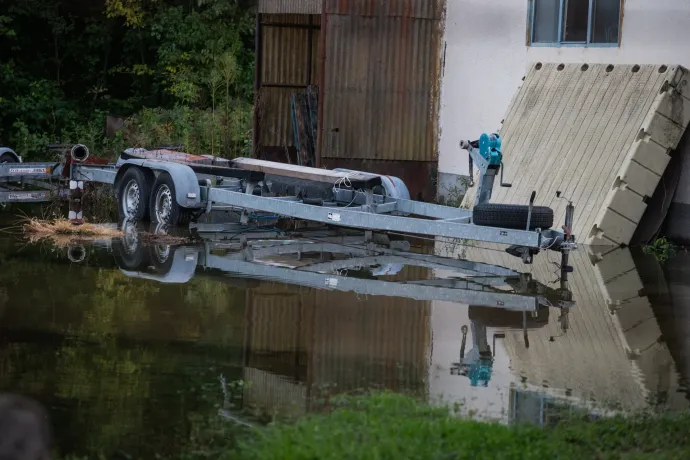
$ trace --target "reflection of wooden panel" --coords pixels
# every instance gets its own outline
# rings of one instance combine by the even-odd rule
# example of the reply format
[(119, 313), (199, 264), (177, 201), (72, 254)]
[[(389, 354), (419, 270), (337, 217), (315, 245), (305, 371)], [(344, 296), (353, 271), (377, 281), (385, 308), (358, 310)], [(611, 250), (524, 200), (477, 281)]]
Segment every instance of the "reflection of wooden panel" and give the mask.
[[(557, 311), (552, 311), (547, 325), (541, 329), (529, 331), (530, 348), (525, 347), (521, 330), (508, 331), (504, 342), (514, 374), (527, 378), (527, 383), (538, 387), (545, 385), (556, 393), (562, 394), (568, 389), (576, 398), (592, 399), (600, 403), (618, 402), (626, 409), (641, 409), (647, 407), (649, 397), (665, 391), (672, 395), (666, 400), (676, 407), (687, 407), (687, 402), (673, 396), (678, 384), (675, 368), (667, 346), (656, 342), (661, 333), (649, 300), (641, 289), (643, 285), (639, 269), (629, 249), (589, 248), (583, 246), (571, 254), (569, 263), (574, 267), (574, 272), (568, 275), (573, 298), (576, 303), (569, 316), (569, 329), (564, 335), (560, 328)], [(558, 273), (553, 265), (554, 257), (544, 253), (536, 256), (532, 266), (524, 266), (520, 260), (505, 253), (499, 245), (483, 245), (484, 249), (475, 247), (467, 249), (466, 257), (472, 260), (499, 265), (522, 272), (531, 272), (535, 279), (554, 288), (558, 287)], [(655, 260), (646, 260), (645, 265), (654, 264)], [(607, 252), (595, 252), (602, 249)]]
[[(529, 332), (529, 348), (526, 348), (521, 330), (507, 330), (503, 343), (510, 359), (512, 372), (518, 377), (526, 378), (528, 384), (540, 387), (544, 385), (560, 395), (568, 391), (574, 396), (585, 399), (593, 398), (599, 402), (617, 401), (627, 408), (644, 408), (646, 403), (644, 385), (633, 371), (626, 350), (625, 339), (616, 316), (611, 314), (602, 291), (594, 264), (598, 257), (584, 246), (571, 254), (569, 263), (575, 271), (567, 276), (576, 306), (569, 313), (569, 329), (563, 335), (559, 321), (559, 312), (553, 311), (546, 326)], [(558, 273), (553, 263), (557, 258), (544, 252), (534, 257), (534, 265), (526, 266), (517, 258), (505, 253), (504, 248), (498, 245), (482, 244), (486, 249), (467, 247), (466, 257), (471, 260), (498, 265), (521, 272), (530, 272), (535, 279), (553, 288), (559, 288)], [(609, 263), (607, 267), (609, 274), (612, 269)]]

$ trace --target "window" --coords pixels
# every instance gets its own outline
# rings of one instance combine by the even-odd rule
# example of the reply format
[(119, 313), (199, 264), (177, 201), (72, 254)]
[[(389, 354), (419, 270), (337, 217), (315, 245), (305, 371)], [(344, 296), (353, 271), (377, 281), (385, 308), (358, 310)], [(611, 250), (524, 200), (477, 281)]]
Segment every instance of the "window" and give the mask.
[(621, 0), (530, 0), (531, 10), (531, 45), (564, 46), (617, 46), (619, 42), (619, 29), (621, 17)]

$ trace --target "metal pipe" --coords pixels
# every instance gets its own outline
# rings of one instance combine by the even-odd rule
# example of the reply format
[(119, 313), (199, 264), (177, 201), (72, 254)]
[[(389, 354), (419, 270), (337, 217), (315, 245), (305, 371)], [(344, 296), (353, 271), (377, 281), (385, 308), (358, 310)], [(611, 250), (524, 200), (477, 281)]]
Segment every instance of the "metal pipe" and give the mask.
[(71, 158), (76, 162), (84, 162), (89, 156), (89, 149), (85, 145), (81, 144), (76, 144), (71, 148), (70, 153)]

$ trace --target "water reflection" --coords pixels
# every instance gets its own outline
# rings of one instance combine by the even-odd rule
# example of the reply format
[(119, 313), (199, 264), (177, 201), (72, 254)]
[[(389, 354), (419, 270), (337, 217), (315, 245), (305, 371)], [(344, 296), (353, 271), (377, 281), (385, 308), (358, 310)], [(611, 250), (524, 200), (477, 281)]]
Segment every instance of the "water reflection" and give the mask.
[(652, 257), (625, 248), (607, 252), (583, 248), (569, 256), (574, 272), (563, 271), (563, 261), (540, 253), (530, 267), (501, 250), (438, 246), (414, 251), (398, 242), (396, 248), (367, 246), (349, 236), (302, 238), (229, 239), (181, 245), (145, 244), (132, 233), (122, 240), (61, 248), (0, 240), (0, 388), (36, 397), (50, 408), (62, 448), (77, 452), (121, 450), (138, 454), (171, 453), (195, 439), (218, 411), (242, 424), (325, 409), (333, 395), (369, 388), (383, 388), (462, 403), (464, 411), (500, 420), (548, 423), (560, 400), (594, 409), (683, 409), (688, 407), (687, 382), (690, 353), (687, 312), (690, 286), (684, 255), (662, 268)]

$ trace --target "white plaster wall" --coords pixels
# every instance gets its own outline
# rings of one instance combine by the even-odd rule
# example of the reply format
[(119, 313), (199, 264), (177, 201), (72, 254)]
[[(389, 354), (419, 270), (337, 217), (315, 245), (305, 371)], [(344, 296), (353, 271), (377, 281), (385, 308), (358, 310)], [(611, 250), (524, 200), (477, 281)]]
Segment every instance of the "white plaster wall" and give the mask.
[[(432, 402), (449, 404), (458, 403), (462, 405), (461, 413), (468, 415), (471, 411), (476, 418), (489, 419), (507, 423), (509, 416), (509, 395), (511, 386), (516, 382), (510, 370), (509, 358), (500, 340), (496, 340), (496, 345), (492, 376), (487, 387), (472, 387), (467, 377), (449, 374), (451, 363), (458, 362), (462, 339), (461, 327), (465, 324), (468, 328), (465, 352), (469, 352), (473, 347), (473, 339), (468, 305), (442, 301), (432, 301), (431, 308), (432, 351), (429, 372), (429, 398)], [(455, 271), (434, 270), (434, 278), (440, 279), (458, 275)], [(487, 328), (488, 343), (493, 347), (492, 337), (495, 331), (491, 328)]]
[[(477, 418), (507, 422), (509, 415), (509, 391), (515, 379), (510, 372), (509, 358), (500, 340), (497, 340), (492, 376), (487, 387), (472, 387), (468, 377), (450, 374), (451, 363), (458, 362), (462, 339), (461, 327), (467, 324), (468, 330), (465, 352), (469, 352), (473, 347), (473, 340), (467, 305), (441, 301), (433, 301), (431, 322), (433, 338), (433, 345), (429, 375), (429, 398), (432, 402), (450, 404), (461, 403), (461, 413), (467, 415), (471, 412)], [(487, 334), (491, 346), (494, 331), (489, 328)]]
[(468, 156), (460, 154), (458, 143), (461, 139), (476, 139), (481, 133), (497, 130), (513, 95), (517, 89), (530, 62), (572, 62), (638, 64), (679, 64), (690, 68), (690, 0), (625, 0), (621, 46), (614, 48), (572, 48), (526, 47), (527, 0), (447, 0), (445, 35), (445, 64), (441, 88), (439, 172), (468, 175)]

